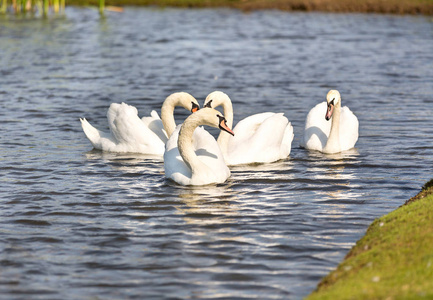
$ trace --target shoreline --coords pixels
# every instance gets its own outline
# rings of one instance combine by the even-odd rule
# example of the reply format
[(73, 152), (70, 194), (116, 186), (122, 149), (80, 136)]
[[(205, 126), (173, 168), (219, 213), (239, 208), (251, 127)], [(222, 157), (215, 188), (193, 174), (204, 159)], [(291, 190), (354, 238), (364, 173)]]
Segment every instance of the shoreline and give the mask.
[[(429, 0), (363, 0), (358, 1), (354, 0), (105, 0), (105, 6), (147, 6), (168, 7), (191, 8), (215, 8), (222, 7), (238, 9), (246, 12), (258, 10), (273, 9), (292, 12), (323, 12), (346, 13), (366, 13), (395, 14), (402, 15), (406, 14), (413, 15), (433, 15), (433, 1)], [(85, 6), (90, 5), (98, 6), (99, 0), (68, 0), (67, 5)]]
[(411, 299), (421, 298), (428, 299), (433, 298), (433, 256), (430, 251), (433, 246), (433, 179), (426, 183), (420, 192), (395, 210), (373, 221), (362, 238), (358, 240), (339, 265), (319, 282), (315, 291), (306, 297), (305, 300), (328, 299)]

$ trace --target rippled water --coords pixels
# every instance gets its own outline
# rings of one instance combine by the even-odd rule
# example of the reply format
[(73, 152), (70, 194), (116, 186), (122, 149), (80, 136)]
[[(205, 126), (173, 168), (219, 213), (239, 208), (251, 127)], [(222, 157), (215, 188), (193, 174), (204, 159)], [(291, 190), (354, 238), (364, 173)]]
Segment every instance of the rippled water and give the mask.
[[(398, 207), (432, 177), (433, 95), (433, 24), (430, 18), (355, 14), (286, 13), (275, 11), (264, 11), (245, 14), (234, 10), (127, 9), (121, 14), (109, 14), (101, 20), (96, 10), (69, 8), (65, 17), (46, 20), (0, 16), (0, 192), (0, 296), (6, 299), (208, 299), (299, 299), (311, 292), (321, 277), (336, 266), (374, 219)], [(231, 96), (235, 109), (235, 122), (253, 113), (268, 111), (283, 111), (296, 128), (291, 157), (272, 164), (232, 168), (232, 176), (225, 184), (201, 188), (181, 187), (165, 179), (161, 161), (140, 155), (120, 155), (94, 151), (82, 132), (78, 118), (85, 117), (98, 128), (107, 129), (106, 111), (110, 103), (124, 101), (137, 107), (142, 116), (159, 107), (164, 98), (174, 91), (188, 91), (202, 101), (212, 90), (223, 90)], [(330, 88), (340, 89), (344, 104), (350, 107), (360, 120), (360, 137), (354, 152), (332, 156), (309, 152), (299, 147), (304, 119), (310, 108), (322, 100)], [(179, 109), (176, 119), (181, 120), (187, 115)]]

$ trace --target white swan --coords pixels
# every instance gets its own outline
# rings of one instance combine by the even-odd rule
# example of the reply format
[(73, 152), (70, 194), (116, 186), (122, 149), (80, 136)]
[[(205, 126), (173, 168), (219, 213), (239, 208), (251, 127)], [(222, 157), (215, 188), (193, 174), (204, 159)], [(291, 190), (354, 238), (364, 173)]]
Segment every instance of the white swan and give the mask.
[[(224, 156), (225, 160), (228, 165), (234, 165), (254, 163), (270, 163), (287, 157), (291, 151), (291, 144), (294, 136), (292, 125), (282, 113), (265, 112), (253, 115), (246, 118), (237, 123), (233, 130), (236, 135), (232, 136), (222, 131), (217, 139)], [(205, 107), (215, 107), (222, 105), (228, 126), (232, 128), (233, 118), (233, 109), (231, 100), (224, 92), (216, 91), (208, 95), (204, 103)]]
[(219, 147), (213, 136), (198, 125), (206, 125), (218, 128), (232, 134), (234, 134), (227, 125), (225, 119), (219, 111), (211, 108), (203, 108), (188, 117), (183, 124), (178, 126), (169, 139), (166, 145), (166, 151), (164, 154), (164, 162), (165, 176), (182, 185), (204, 185), (214, 183), (223, 183), (230, 175), (230, 171), (225, 162)]
[[(303, 143), (304, 148), (330, 154), (345, 151), (353, 148), (358, 139), (358, 131), (359, 123), (357, 118), (347, 106), (341, 108), (341, 100), (340, 93), (336, 90), (330, 90), (327, 95), (327, 101), (318, 104), (313, 108), (309, 112), (306, 119)], [(332, 118), (331, 122), (328, 121)]]
[(92, 144), (94, 148), (104, 151), (126, 153), (139, 153), (153, 155), (163, 156), (168, 138), (174, 131), (176, 126), (173, 114), (175, 106), (181, 106), (194, 113), (199, 107), (197, 100), (190, 94), (183, 92), (174, 93), (167, 97), (162, 106), (161, 111), (161, 120), (156, 111), (152, 111), (150, 117), (139, 118), (137, 108), (124, 103), (112, 103), (108, 109), (107, 116), (110, 132), (106, 133), (95, 128), (84, 118), (80, 119), (83, 130), (86, 136)]

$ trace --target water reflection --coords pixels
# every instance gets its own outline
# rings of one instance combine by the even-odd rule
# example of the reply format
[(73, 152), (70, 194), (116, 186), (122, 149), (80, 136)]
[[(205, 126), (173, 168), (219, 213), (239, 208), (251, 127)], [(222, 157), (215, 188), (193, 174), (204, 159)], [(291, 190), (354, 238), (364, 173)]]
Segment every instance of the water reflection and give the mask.
[(180, 202), (184, 204), (183, 206), (177, 206), (176, 208), (179, 213), (184, 216), (183, 219), (190, 224), (199, 224), (204, 225), (228, 223), (239, 214), (237, 209), (238, 193), (229, 187), (231, 185), (208, 185), (210, 186), (198, 187), (189, 187), (181, 189), (177, 189)]
[(340, 161), (345, 161), (357, 158), (360, 154), (357, 148), (353, 148), (339, 153), (329, 154), (323, 153), (318, 151), (306, 150), (305, 150), (310, 158), (318, 163), (325, 160), (331, 164), (334, 162), (334, 163), (338, 163)]
[(162, 157), (158, 156), (144, 154), (136, 153), (118, 153), (106, 152), (95, 149), (92, 150), (87, 152), (86, 151), (85, 155), (88, 160), (98, 160), (102, 159), (104, 162), (108, 162), (121, 161), (126, 165), (135, 165), (139, 162), (146, 160), (163, 163)]
[(289, 181), (295, 179), (295, 174), (292, 172), (294, 167), (294, 162), (289, 158), (272, 163), (262, 164), (257, 164), (241, 165), (230, 167), (232, 174), (233, 180), (253, 180), (274, 181)]
[(314, 160), (309, 162), (307, 171), (313, 179), (318, 181), (319, 187), (313, 192), (318, 195), (319, 202), (330, 204), (325, 207), (326, 213), (329, 217), (339, 218), (347, 216), (343, 213), (346, 209), (346, 205), (350, 203), (350, 199), (359, 199), (363, 194), (359, 190), (359, 180), (356, 165), (361, 163), (357, 149), (352, 149), (344, 152), (333, 154), (325, 154), (315, 151), (309, 151), (308, 156)]

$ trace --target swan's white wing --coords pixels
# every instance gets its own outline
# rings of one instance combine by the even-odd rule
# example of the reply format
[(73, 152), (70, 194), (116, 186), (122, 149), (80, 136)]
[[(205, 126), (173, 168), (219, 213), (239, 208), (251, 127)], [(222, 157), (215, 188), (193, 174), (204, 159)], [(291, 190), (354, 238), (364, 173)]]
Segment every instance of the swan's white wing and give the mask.
[[(211, 169), (218, 173), (224, 173), (224, 177), (228, 169), (224, 161), (223, 155), (217, 142), (213, 136), (207, 131), (202, 127), (197, 127), (194, 132), (193, 139), (193, 143), (195, 152), (199, 159)], [(230, 174), (228, 172), (227, 178)]]
[(141, 119), (146, 126), (152, 131), (162, 140), (164, 144), (166, 143), (168, 139), (167, 134), (163, 126), (162, 120), (160, 118), (158, 114), (155, 110), (152, 110), (151, 115), (150, 117), (142, 117)]
[(340, 125), (340, 141), (341, 151), (344, 151), (353, 148), (358, 139), (358, 135), (359, 123), (357, 118), (350, 109), (346, 106), (341, 108)]
[(327, 102), (322, 102), (313, 107), (308, 114), (306, 118), (304, 133), (303, 142), (301, 146), (308, 149), (322, 151), (326, 144), (330, 131), (331, 125), (331, 121), (326, 121), (325, 116), (327, 109)]
[(280, 149), (280, 157), (286, 157), (290, 154), (291, 150), (291, 145), (294, 138), (294, 132), (293, 127), (289, 121), (284, 131), (283, 138)]
[(238, 140), (235, 132), (235, 136), (230, 139), (226, 158), (229, 165), (243, 164), (259, 162), (261, 163), (268, 162), (272, 162), (286, 157), (289, 155), (291, 147), (291, 142), (293, 138), (293, 129), (288, 120), (282, 113), (265, 113), (263, 114), (258, 114), (267, 117), (260, 123), (256, 123), (254, 127), (244, 127), (244, 128), (236, 126), (237, 129), (249, 130), (253, 133), (245, 140), (245, 134)]
[(95, 148), (105, 151), (120, 152), (132, 152), (157, 155), (162, 155), (164, 152), (164, 143), (159, 136), (152, 131), (138, 116), (138, 112), (135, 107), (125, 104), (112, 103), (107, 112), (107, 117), (110, 129), (110, 135), (97, 130), (86, 121), (84, 120), (81, 121), (83, 129)]
[(276, 114), (268, 111), (264, 113), (255, 114), (245, 118), (237, 123), (233, 130), (236, 135), (230, 139), (236, 139), (236, 143), (240, 143), (243, 141), (248, 140), (255, 134), (258, 129), (266, 119)]

